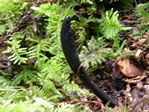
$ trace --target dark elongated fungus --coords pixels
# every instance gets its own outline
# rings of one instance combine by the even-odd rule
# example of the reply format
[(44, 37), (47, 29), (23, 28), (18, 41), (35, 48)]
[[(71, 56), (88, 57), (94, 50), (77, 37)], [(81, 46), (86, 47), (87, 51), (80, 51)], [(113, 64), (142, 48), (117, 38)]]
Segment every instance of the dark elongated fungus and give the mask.
[(66, 17), (63, 22), (61, 32), (61, 42), (63, 51), (66, 59), (70, 67), (73, 71), (75, 73), (76, 73), (86, 86), (97, 96), (104, 102), (102, 103), (108, 103), (109, 101), (109, 106), (114, 107), (116, 104), (111, 97), (108, 96), (108, 94), (102, 91), (90, 78), (85, 70), (81, 65), (81, 63), (76, 49), (75, 40), (75, 35), (71, 28), (70, 22), (71, 22), (70, 18), (68, 17)]

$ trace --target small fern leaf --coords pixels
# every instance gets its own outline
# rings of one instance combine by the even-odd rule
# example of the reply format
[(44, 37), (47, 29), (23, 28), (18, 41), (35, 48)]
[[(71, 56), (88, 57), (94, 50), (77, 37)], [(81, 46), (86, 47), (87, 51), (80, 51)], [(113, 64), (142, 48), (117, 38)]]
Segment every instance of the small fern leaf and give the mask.
[(27, 48), (21, 48), (20, 46), (20, 42), (22, 41), (19, 40), (13, 39), (6, 42), (9, 44), (9, 45), (6, 51), (2, 52), (5, 53), (6, 53), (10, 56), (7, 57), (12, 61), (13, 61), (14, 64), (16, 64), (20, 65), (22, 63), (26, 63), (27, 59), (26, 57), (25, 57), (27, 52), (26, 51)]
[(84, 45), (80, 54), (80, 57), (82, 62), (82, 66), (83, 66), (87, 69), (89, 69), (89, 71), (95, 71), (93, 70), (97, 69), (98, 65), (102, 64), (104, 62), (108, 59), (111, 57), (109, 56), (114, 56), (111, 54), (113, 54), (112, 50), (109, 48), (103, 48), (97, 45), (97, 43), (95, 43), (95, 39), (91, 39), (88, 43), (88, 48), (85, 46)]

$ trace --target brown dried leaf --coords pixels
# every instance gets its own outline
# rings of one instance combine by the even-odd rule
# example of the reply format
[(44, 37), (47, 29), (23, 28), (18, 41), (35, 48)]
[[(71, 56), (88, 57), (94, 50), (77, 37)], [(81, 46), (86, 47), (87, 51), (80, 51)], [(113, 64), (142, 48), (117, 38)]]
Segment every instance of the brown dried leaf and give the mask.
[(144, 45), (147, 41), (147, 39), (143, 39), (145, 38), (138, 40), (137, 44), (138, 42), (138, 45)]
[(142, 80), (147, 77), (145, 73), (143, 75), (134, 77), (134, 78), (129, 79), (125, 79), (124, 81), (130, 84), (132, 83), (133, 84), (137, 84), (138, 83)]
[(143, 71), (136, 66), (133, 62), (134, 61), (132, 61), (128, 58), (124, 58), (126, 59), (123, 59), (119, 61), (117, 62), (119, 63), (117, 63), (119, 67), (121, 72), (127, 77), (131, 77), (130, 78), (142, 75), (143, 73)]

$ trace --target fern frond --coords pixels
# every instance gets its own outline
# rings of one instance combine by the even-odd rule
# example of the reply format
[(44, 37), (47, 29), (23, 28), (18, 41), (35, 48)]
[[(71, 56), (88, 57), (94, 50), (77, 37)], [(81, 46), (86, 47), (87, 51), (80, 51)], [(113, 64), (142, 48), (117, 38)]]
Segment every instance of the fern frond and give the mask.
[[(59, 37), (60, 39), (61, 24), (62, 20), (67, 16), (69, 15), (70, 16), (74, 15), (74, 13), (72, 9), (70, 8), (72, 7), (69, 7), (65, 9), (63, 9), (61, 5), (57, 4), (53, 4), (47, 3), (48, 4), (43, 4), (39, 6), (41, 7), (32, 7), (32, 9), (36, 11), (37, 15), (43, 15), (48, 16), (47, 22), (48, 20), (47, 30), (47, 34), (49, 37), (47, 38), (49, 38), (48, 42), (50, 43), (50, 47), (49, 48), (51, 53), (55, 55), (59, 52), (61, 48), (60, 47), (60, 41)], [(53, 16), (54, 15), (56, 16)]]
[(148, 10), (147, 12), (146, 9), (149, 8), (149, 3), (144, 3), (146, 4), (139, 4), (136, 8), (136, 15), (140, 17), (141, 23), (145, 25), (148, 20), (149, 16)]
[(30, 67), (24, 66), (22, 71), (21, 72), (16, 74), (14, 78), (13, 85), (17, 85), (21, 83), (23, 80), (23, 83), (28, 84), (31, 86), (32, 86), (32, 84), (36, 82), (37, 83), (38, 82), (37, 79), (38, 81), (37, 72), (34, 70), (28, 68)]
[(5, 88), (9, 88), (11, 84), (11, 82), (8, 78), (1, 76), (0, 77), (0, 88), (5, 87)]
[[(47, 78), (45, 79), (53, 80), (57, 81), (62, 84), (66, 82), (64, 82), (63, 83), (64, 79), (66, 81), (66, 80), (68, 77), (69, 76), (66, 65), (65, 66), (64, 60), (63, 60), (57, 56), (55, 56), (53, 57), (44, 64), (46, 64), (44, 68), (41, 72), (42, 75), (40, 76)], [(58, 54), (61, 55), (63, 54)]]
[(24, 9), (26, 6), (27, 4), (28, 3), (23, 0), (0, 0), (0, 13), (11, 13), (9, 12), (16, 13), (20, 13), (21, 10), (19, 9)]
[(15, 5), (13, 0), (0, 0), (0, 12), (5, 13), (13, 11), (15, 11), (17, 7), (15, 6), (17, 5)]
[[(6, 28), (9, 28), (11, 30), (14, 28), (14, 26), (18, 18), (20, 17), (17, 18), (17, 17), (15, 17), (15, 15), (11, 12), (10, 13), (0, 13), (0, 26), (3, 27), (4, 29), (2, 29), (2, 31), (0, 31), (0, 32), (2, 32), (2, 35), (6, 31)], [(3, 31), (4, 30), (4, 31)]]
[(81, 112), (79, 111), (84, 112), (92, 112), (92, 111), (87, 105), (81, 104), (82, 105), (78, 104), (70, 104), (65, 102), (57, 103), (50, 102), (46, 99), (37, 97), (33, 97), (35, 98), (33, 99), (28, 98), (26, 101), (14, 102), (12, 100), (8, 99), (0, 98), (0, 108), (1, 108), (0, 112)]
[(114, 42), (113, 46), (117, 48), (119, 47), (119, 40), (120, 42), (119, 33), (121, 31), (128, 30), (131, 28), (129, 27), (123, 27), (120, 23), (118, 19), (119, 14), (118, 13), (116, 10), (114, 13), (112, 8), (110, 11), (106, 11), (105, 15), (102, 17), (100, 24), (100, 31), (103, 35), (104, 38), (111, 40), (115, 41)]
[(106, 39), (112, 39), (118, 36), (118, 32), (122, 30), (126, 30), (130, 29), (127, 27), (123, 27), (119, 22), (118, 17), (119, 15), (117, 11), (113, 12), (113, 8), (111, 11), (107, 11), (103, 17), (102, 16), (101, 24), (100, 29), (101, 27), (101, 32), (104, 36)]
[(32, 39), (34, 38), (28, 40), (33, 44), (28, 50), (28, 55), (29, 59), (36, 58), (38, 60), (40, 60), (40, 58), (44, 58), (43, 57), (47, 59), (43, 52), (49, 52), (51, 55), (53, 52), (51, 54), (51, 51), (58, 50), (54, 48), (56, 47), (51, 46), (51, 42), (49, 41), (52, 39), (48, 38), (44, 39), (38, 39), (36, 38)]
[(76, 33), (75, 33), (78, 38), (77, 40), (77, 44), (78, 42), (79, 44), (78, 48), (82, 47), (82, 46), (84, 43), (87, 37), (86, 26), (87, 28), (88, 20), (85, 18), (80, 16), (79, 18), (78, 16), (79, 21), (74, 21), (72, 22), (72, 26), (73, 26)]
[(73, 82), (69, 83), (68, 83), (63, 86), (64, 90), (69, 91), (79, 91), (80, 92), (81, 91), (78, 85)]
[(114, 56), (114, 54), (110, 48), (103, 48), (97, 45), (97, 42), (96, 44), (94, 39), (91, 39), (88, 43), (88, 48), (84, 46), (83, 46), (82, 50), (80, 54), (80, 57), (82, 62), (82, 66), (86, 67), (85, 68), (90, 70), (91, 71), (95, 71), (93, 70), (97, 69), (98, 65), (102, 64), (104, 62), (108, 59)]
[(20, 65), (22, 63), (26, 63), (27, 59), (26, 54), (27, 54), (27, 50), (26, 52), (27, 48), (22, 48), (20, 43), (21, 41), (22, 40), (17, 40), (14, 38), (10, 39), (12, 40), (7, 41), (7, 42), (9, 45), (6, 51), (2, 52), (5, 53), (9, 54), (9, 57), (8, 58), (12, 61), (13, 61), (14, 64), (16, 64)]
[(0, 25), (0, 35), (1, 35), (5, 32), (6, 26), (7, 25)]

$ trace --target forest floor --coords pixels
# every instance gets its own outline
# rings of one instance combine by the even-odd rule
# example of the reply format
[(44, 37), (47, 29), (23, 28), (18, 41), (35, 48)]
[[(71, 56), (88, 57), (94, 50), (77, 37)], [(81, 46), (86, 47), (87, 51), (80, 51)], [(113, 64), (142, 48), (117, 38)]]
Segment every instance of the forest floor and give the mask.
[[(94, 72), (91, 76), (93, 81), (101, 88), (114, 98), (113, 99), (117, 100), (118, 104), (112, 111), (116, 112), (121, 112), (121, 109), (125, 106), (131, 110), (133, 112), (149, 112), (149, 45), (149, 33), (144, 33), (140, 38), (142, 39), (137, 39), (133, 38), (137, 35), (133, 35), (133, 32), (136, 32), (140, 30), (140, 21), (134, 15), (133, 11), (127, 11), (122, 14), (120, 21), (123, 25), (129, 26), (133, 28), (129, 31), (124, 32), (121, 36), (122, 37), (127, 40), (126, 41), (126, 45), (124, 49), (124, 50), (132, 52), (134, 56), (130, 57), (120, 57), (115, 60), (110, 60), (101, 65), (98, 70)], [(103, 111), (103, 110), (102, 106), (98, 106), (101, 105), (98, 100), (98, 98), (96, 103), (90, 102), (91, 107), (98, 110)], [(92, 101), (92, 98), (88, 100)]]
[[(110, 59), (100, 65), (97, 70), (90, 74), (91, 79), (105, 92), (117, 102), (118, 102), (116, 107), (112, 108), (105, 106), (99, 98), (95, 96), (85, 97), (80, 97), (77, 101), (75, 100), (73, 101), (68, 98), (68, 102), (66, 97), (65, 101), (58, 102), (56, 106), (54, 104), (53, 108), (58, 107), (57, 105), (60, 103), (72, 104), (81, 105), (87, 104), (93, 112), (104, 112), (106, 109), (106, 112), (149, 112), (149, 31), (147, 26), (149, 26), (149, 19), (144, 23), (146, 27), (142, 27), (142, 23), (140, 19), (136, 16), (134, 10), (130, 10), (118, 12), (120, 13), (119, 22), (124, 26), (130, 27), (131, 29), (123, 32), (119, 32), (121, 39), (125, 40), (125, 44), (123, 48), (124, 51), (131, 52), (131, 56), (130, 54), (123, 56), (122, 51), (116, 59)], [(5, 73), (6, 68), (9, 71), (11, 68), (11, 63), (7, 56), (2, 52), (6, 50), (8, 46), (8, 43), (4, 43), (4, 39), (0, 37), (0, 72), (3, 76), (7, 76), (7, 72)], [(49, 88), (54, 90), (58, 88), (63, 93), (62, 87), (53, 78), (51, 82), (47, 84), (48, 80), (46, 72), (45, 78), (41, 84), (35, 83), (34, 82), (36, 78), (28, 75), (32, 74), (27, 72), (27, 77), (34, 80), (31, 83), (31, 88), (34, 84), (39, 87), (39, 96), (43, 97), (40, 90), (42, 86), (46, 91), (50, 91)], [(32, 12), (29, 10), (21, 21), (20, 24), (17, 24), (16, 29), (13, 29), (14, 32), (19, 30), (27, 26), (24, 22), (24, 21), (30, 24), (28, 21)], [(22, 91), (25, 90), (29, 93), (29, 98), (31, 97), (30, 92), (30, 85), (22, 83), (23, 81), (18, 82), (19, 87), (21, 86)], [(32, 62), (26, 62), (29, 66), (27, 70), (33, 69), (33, 74), (34, 72), (33, 66), (35, 60), (33, 58)], [(78, 86), (85, 88), (84, 91), (88, 90), (81, 81)], [(50, 93), (55, 95), (53, 98), (59, 97), (56, 92), (54, 93), (53, 91)], [(106, 45), (112, 47), (111, 41), (107, 41)], [(12, 68), (19, 71), (21, 67), (17, 65), (17, 69)], [(78, 83), (78, 78), (73, 78), (73, 82), (74, 80)], [(8, 35), (5, 39), (9, 38), (9, 34), (11, 32), (7, 31), (10, 32), (4, 35)], [(49, 97), (49, 93), (46, 93), (47, 97)], [(27, 37), (25, 35), (25, 39), (21, 41), (23, 42)], [(15, 76), (9, 76), (10, 79)], [(43, 83), (46, 79), (47, 83)], [(52, 81), (57, 84), (54, 85)], [(40, 64), (41, 70), (43, 69)], [(49, 85), (54, 87), (50, 88)], [(37, 69), (37, 75), (39, 74)], [(48, 52), (45, 52), (45, 56), (46, 54)], [(22, 23), (24, 26), (21, 26)], [(16, 91), (20, 91), (19, 89)], [(43, 39), (38, 39), (41, 40)], [(28, 44), (30, 43), (25, 43)]]

